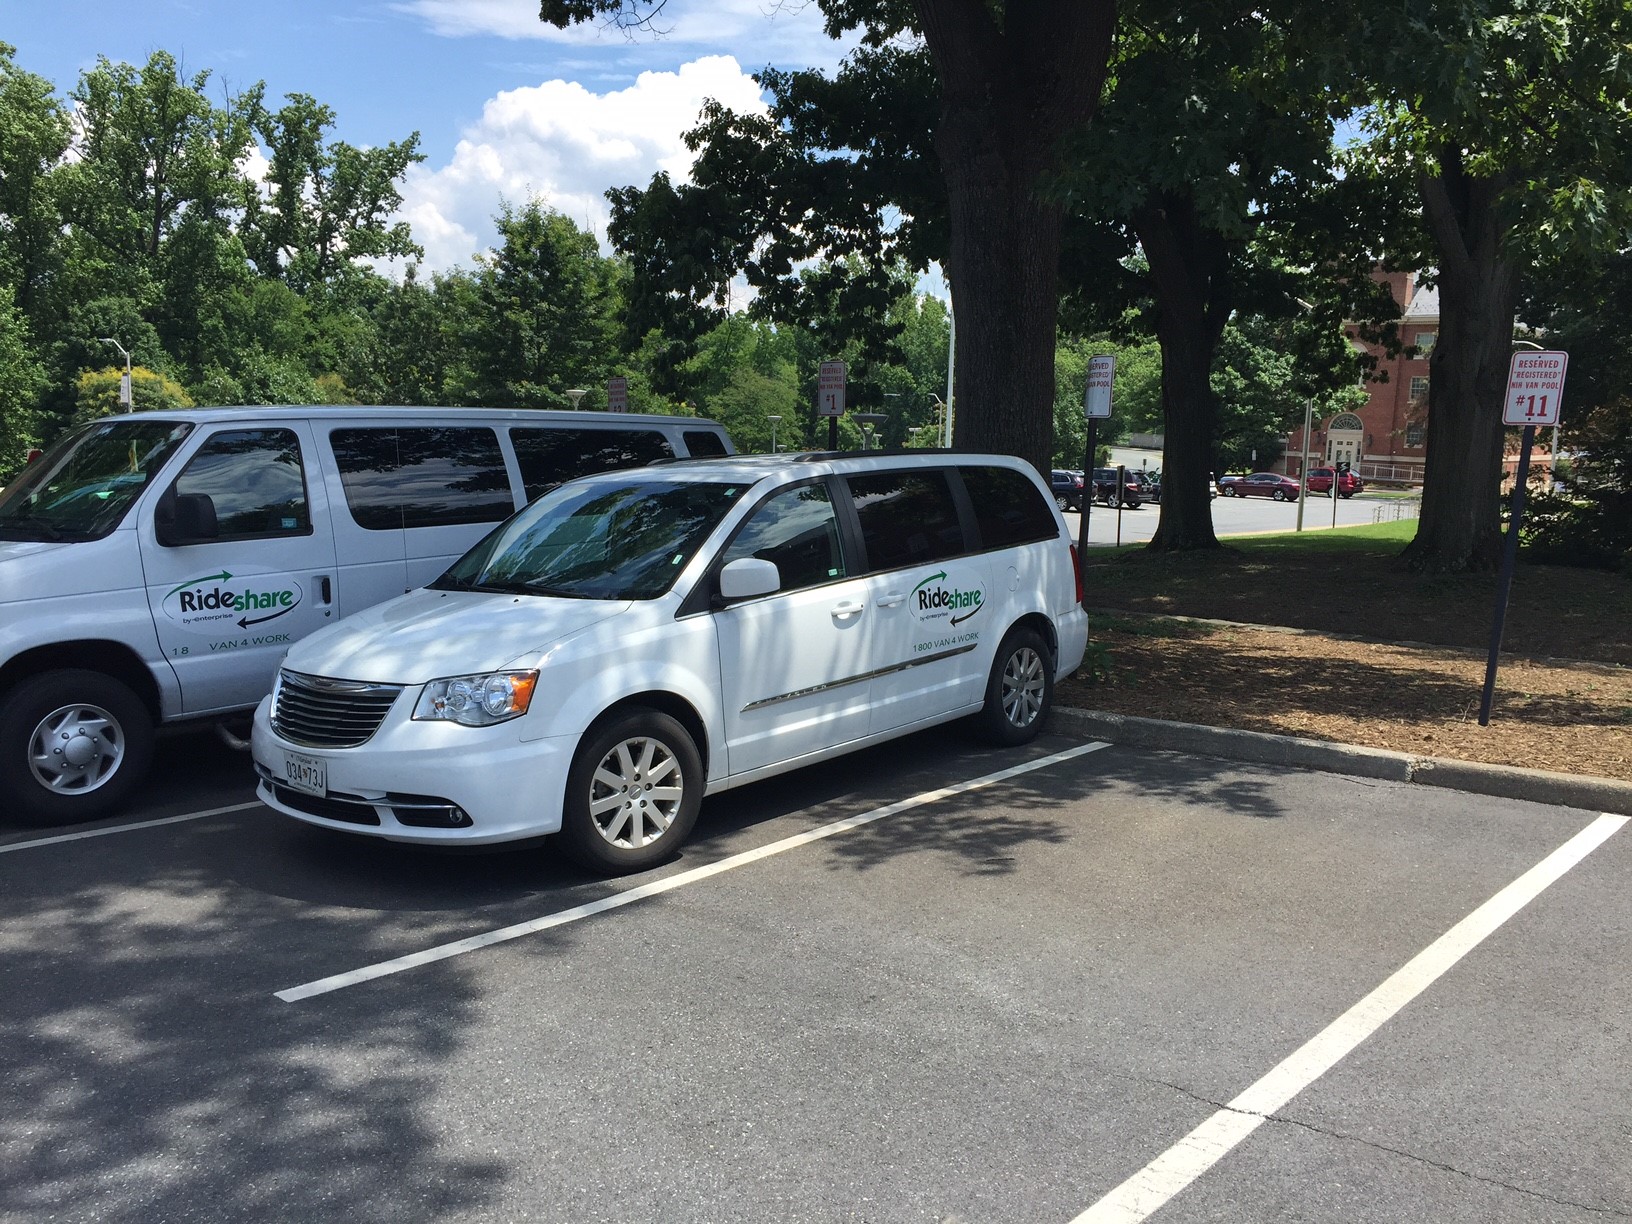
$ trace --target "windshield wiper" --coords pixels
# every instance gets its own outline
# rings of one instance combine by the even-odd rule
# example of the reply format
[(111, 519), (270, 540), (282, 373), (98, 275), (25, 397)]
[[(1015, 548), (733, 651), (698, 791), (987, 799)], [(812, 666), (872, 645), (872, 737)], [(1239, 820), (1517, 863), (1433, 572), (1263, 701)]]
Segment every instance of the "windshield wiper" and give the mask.
[(60, 542), (67, 538), (55, 524), (44, 518), (33, 515), (21, 515), (0, 521), (0, 531), (31, 531), (51, 542)]

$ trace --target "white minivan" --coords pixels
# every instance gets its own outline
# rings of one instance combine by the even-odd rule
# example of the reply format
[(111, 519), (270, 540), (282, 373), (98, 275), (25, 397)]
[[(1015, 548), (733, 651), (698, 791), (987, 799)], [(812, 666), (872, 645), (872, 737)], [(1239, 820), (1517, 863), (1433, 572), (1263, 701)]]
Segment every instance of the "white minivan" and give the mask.
[(1001, 455), (782, 455), (683, 461), (575, 480), (537, 499), (423, 589), (379, 605), (295, 644), (254, 721), (253, 752), (263, 802), (313, 825), (414, 843), (494, 843), (558, 832), (578, 860), (607, 873), (640, 869), (665, 858), (688, 836), (703, 796), (971, 714), (996, 741), (1018, 744), (1036, 735), (1051, 705), (1054, 683), (1081, 664), (1087, 632), (1076, 552), (1049, 492), (1029, 463)]
[(529, 500), (577, 475), (684, 456), (729, 454), (725, 430), (708, 420), (635, 414), (436, 408), (257, 406), (145, 413), (100, 419), (67, 436), (0, 493), (0, 809), (34, 819), (86, 819), (108, 813), (141, 781), (159, 724), (246, 714), (267, 693), (286, 649), (313, 631), (427, 582)]

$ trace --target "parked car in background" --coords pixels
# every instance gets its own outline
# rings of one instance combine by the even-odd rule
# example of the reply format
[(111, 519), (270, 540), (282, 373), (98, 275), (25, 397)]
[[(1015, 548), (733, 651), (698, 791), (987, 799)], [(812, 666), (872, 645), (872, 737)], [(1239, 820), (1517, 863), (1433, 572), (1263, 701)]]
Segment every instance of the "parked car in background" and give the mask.
[(1145, 498), (1145, 488), (1137, 472), (1122, 470), (1122, 480), (1119, 491), (1118, 468), (1100, 468), (1093, 471), (1093, 499), (1113, 508), (1120, 503), (1131, 509), (1138, 509)]
[(1246, 476), (1227, 476), (1219, 478), (1218, 485), (1220, 494), (1227, 497), (1264, 496), (1279, 501), (1296, 501), (1301, 492), (1298, 481), (1278, 473), (1262, 472)]
[(1062, 469), (1054, 469), (1051, 473), (1051, 485), (1057, 507), (1063, 512), (1080, 512), (1082, 504), (1082, 496), (1085, 483), (1083, 473)]
[[(1330, 496), (1334, 477), (1334, 469), (1330, 467), (1319, 467), (1309, 470), (1304, 482), (1307, 493)], [(1363, 490), (1365, 486), (1363, 480), (1351, 470), (1344, 470), (1337, 473), (1338, 495), (1346, 499)]]

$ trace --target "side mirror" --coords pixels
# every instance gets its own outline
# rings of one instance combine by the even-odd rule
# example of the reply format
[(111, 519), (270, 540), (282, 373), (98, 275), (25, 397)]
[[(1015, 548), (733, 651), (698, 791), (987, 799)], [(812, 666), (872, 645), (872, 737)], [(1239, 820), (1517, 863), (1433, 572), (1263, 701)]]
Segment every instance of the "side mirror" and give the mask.
[(177, 494), (172, 490), (163, 496), (155, 508), (154, 519), (156, 537), (160, 545), (171, 547), (214, 541), (220, 536), (213, 500), (206, 494)]
[(775, 563), (761, 558), (747, 557), (730, 562), (719, 573), (719, 594), (721, 599), (728, 601), (745, 599), (773, 593), (781, 588), (779, 569)]

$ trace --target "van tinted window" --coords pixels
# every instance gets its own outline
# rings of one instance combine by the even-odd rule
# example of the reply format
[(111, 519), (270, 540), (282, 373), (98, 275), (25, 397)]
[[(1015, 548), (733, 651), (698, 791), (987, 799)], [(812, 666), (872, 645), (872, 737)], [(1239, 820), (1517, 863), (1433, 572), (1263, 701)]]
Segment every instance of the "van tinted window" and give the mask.
[(602, 471), (645, 466), (657, 460), (673, 457), (674, 451), (667, 439), (658, 431), (608, 428), (544, 428), (512, 427), (509, 432), (521, 472), (527, 499), (532, 501), (550, 487), (576, 477)]
[(870, 569), (881, 570), (955, 557), (967, 551), (955, 503), (944, 470), (916, 469), (909, 471), (852, 476), (846, 479), (859, 516)]
[(351, 514), (360, 527), (377, 530), (500, 521), (513, 513), (514, 505), (496, 434), (489, 428), (451, 427), (336, 429), (329, 434)]
[(220, 431), (209, 437), (176, 480), (175, 493), (208, 495), (214, 507), (220, 539), (307, 534), (311, 529), (299, 442), (293, 430), (270, 428)]
[(973, 505), (983, 547), (989, 549), (1011, 546), (1056, 537), (1058, 529), (1049, 505), (1033, 481), (1017, 470), (997, 467), (961, 467), (960, 472)]
[(785, 489), (773, 495), (751, 515), (722, 555), (722, 565), (746, 556), (769, 560), (777, 565), (783, 592), (827, 583), (847, 576), (838, 522), (826, 487), (818, 482)]
[(728, 452), (720, 433), (706, 430), (684, 430), (683, 435), (689, 454), (695, 457), (713, 457), (726, 455)]

